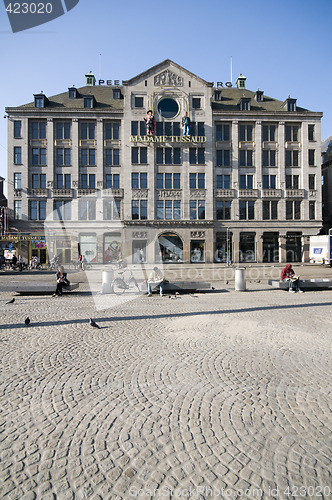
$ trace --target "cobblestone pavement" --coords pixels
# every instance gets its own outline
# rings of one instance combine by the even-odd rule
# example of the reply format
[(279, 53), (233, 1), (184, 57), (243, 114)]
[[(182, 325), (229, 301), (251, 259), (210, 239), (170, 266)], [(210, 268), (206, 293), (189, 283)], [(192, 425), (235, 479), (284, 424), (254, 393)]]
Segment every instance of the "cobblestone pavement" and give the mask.
[[(182, 295), (177, 298), (142, 296), (115, 308), (97, 312), (91, 294), (79, 292), (61, 298), (16, 296), (15, 304), (5, 304), (13, 296), (5, 291), (0, 294), (1, 396), (1, 431), (0, 498), (50, 499), (211, 498), (293, 498), (332, 498), (331, 383), (332, 292), (326, 291), (291, 294), (256, 283), (251, 291), (241, 293), (225, 289), (207, 293)], [(101, 328), (95, 329), (89, 326), (88, 317), (93, 317)], [(31, 323), (27, 328), (23, 321), (29, 315)]]

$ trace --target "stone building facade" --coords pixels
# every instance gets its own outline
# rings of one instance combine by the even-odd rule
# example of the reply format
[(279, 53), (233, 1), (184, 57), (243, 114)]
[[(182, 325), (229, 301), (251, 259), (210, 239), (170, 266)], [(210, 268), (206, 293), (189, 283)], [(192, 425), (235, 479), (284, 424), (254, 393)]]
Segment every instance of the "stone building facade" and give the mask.
[[(66, 92), (50, 97), (42, 93), (34, 95), (34, 102), (6, 110), (8, 117), (8, 179), (8, 204), (11, 211), (12, 237), (16, 239), (19, 251), (29, 258), (36, 253), (44, 262), (56, 253), (64, 263), (84, 254), (88, 261), (103, 263), (115, 260), (121, 255), (131, 262), (207, 263), (308, 261), (309, 236), (319, 233), (322, 218), (321, 207), (320, 124), (322, 113), (299, 108), (292, 97), (282, 101), (265, 96), (263, 91), (251, 91), (246, 88), (246, 78), (241, 74), (233, 88), (231, 82), (207, 82), (171, 61), (167, 60), (127, 81), (96, 81), (92, 73), (86, 74), (86, 86), (81, 88), (70, 87)], [(186, 115), (190, 120), (189, 131), (183, 129), (182, 121)], [(150, 129), (146, 121), (152, 113), (153, 119)]]

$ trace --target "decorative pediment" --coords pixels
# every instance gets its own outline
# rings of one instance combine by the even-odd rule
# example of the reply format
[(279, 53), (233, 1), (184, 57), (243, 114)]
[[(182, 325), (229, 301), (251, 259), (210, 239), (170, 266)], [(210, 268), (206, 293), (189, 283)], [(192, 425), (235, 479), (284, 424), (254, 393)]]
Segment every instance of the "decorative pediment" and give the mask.
[(177, 75), (171, 71), (167, 69), (154, 77), (154, 85), (157, 86), (162, 86), (167, 85), (181, 87), (183, 86), (183, 78)]

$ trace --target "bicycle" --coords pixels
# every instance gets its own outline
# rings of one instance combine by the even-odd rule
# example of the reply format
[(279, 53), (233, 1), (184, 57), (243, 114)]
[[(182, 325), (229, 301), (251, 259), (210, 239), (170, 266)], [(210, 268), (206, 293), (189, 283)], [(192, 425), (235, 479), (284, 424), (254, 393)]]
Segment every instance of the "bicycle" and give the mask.
[[(119, 276), (113, 279), (111, 285), (113, 293), (117, 295), (122, 295), (125, 291), (126, 290), (134, 289), (136, 287), (139, 292), (141, 291), (139, 286), (138, 283), (133, 275), (132, 271), (130, 271), (130, 273), (129, 277), (127, 281), (122, 277)], [(123, 271), (119, 273), (119, 274), (123, 275), (125, 271)]]

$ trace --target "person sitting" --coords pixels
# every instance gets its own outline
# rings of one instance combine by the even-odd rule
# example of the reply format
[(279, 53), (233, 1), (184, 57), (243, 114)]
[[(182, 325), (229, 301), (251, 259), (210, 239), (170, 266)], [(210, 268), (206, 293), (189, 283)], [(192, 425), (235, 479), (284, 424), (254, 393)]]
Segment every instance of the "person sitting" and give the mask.
[(64, 272), (64, 268), (63, 266), (59, 266), (56, 274), (57, 284), (56, 289), (53, 295), (53, 297), (57, 296), (55, 295), (62, 296), (62, 291), (63, 287), (71, 285), (68, 279), (67, 278), (67, 273)]
[(295, 273), (291, 266), (291, 264), (287, 264), (281, 273), (281, 277), (282, 281), (289, 281), (289, 291), (290, 293), (294, 293), (298, 291), (299, 293), (303, 293), (299, 286), (299, 277), (295, 275)]
[(163, 296), (164, 280), (164, 276), (160, 269), (158, 267), (154, 267), (148, 279), (148, 297), (152, 296), (152, 286), (154, 289), (158, 285), (160, 285), (160, 296)]

